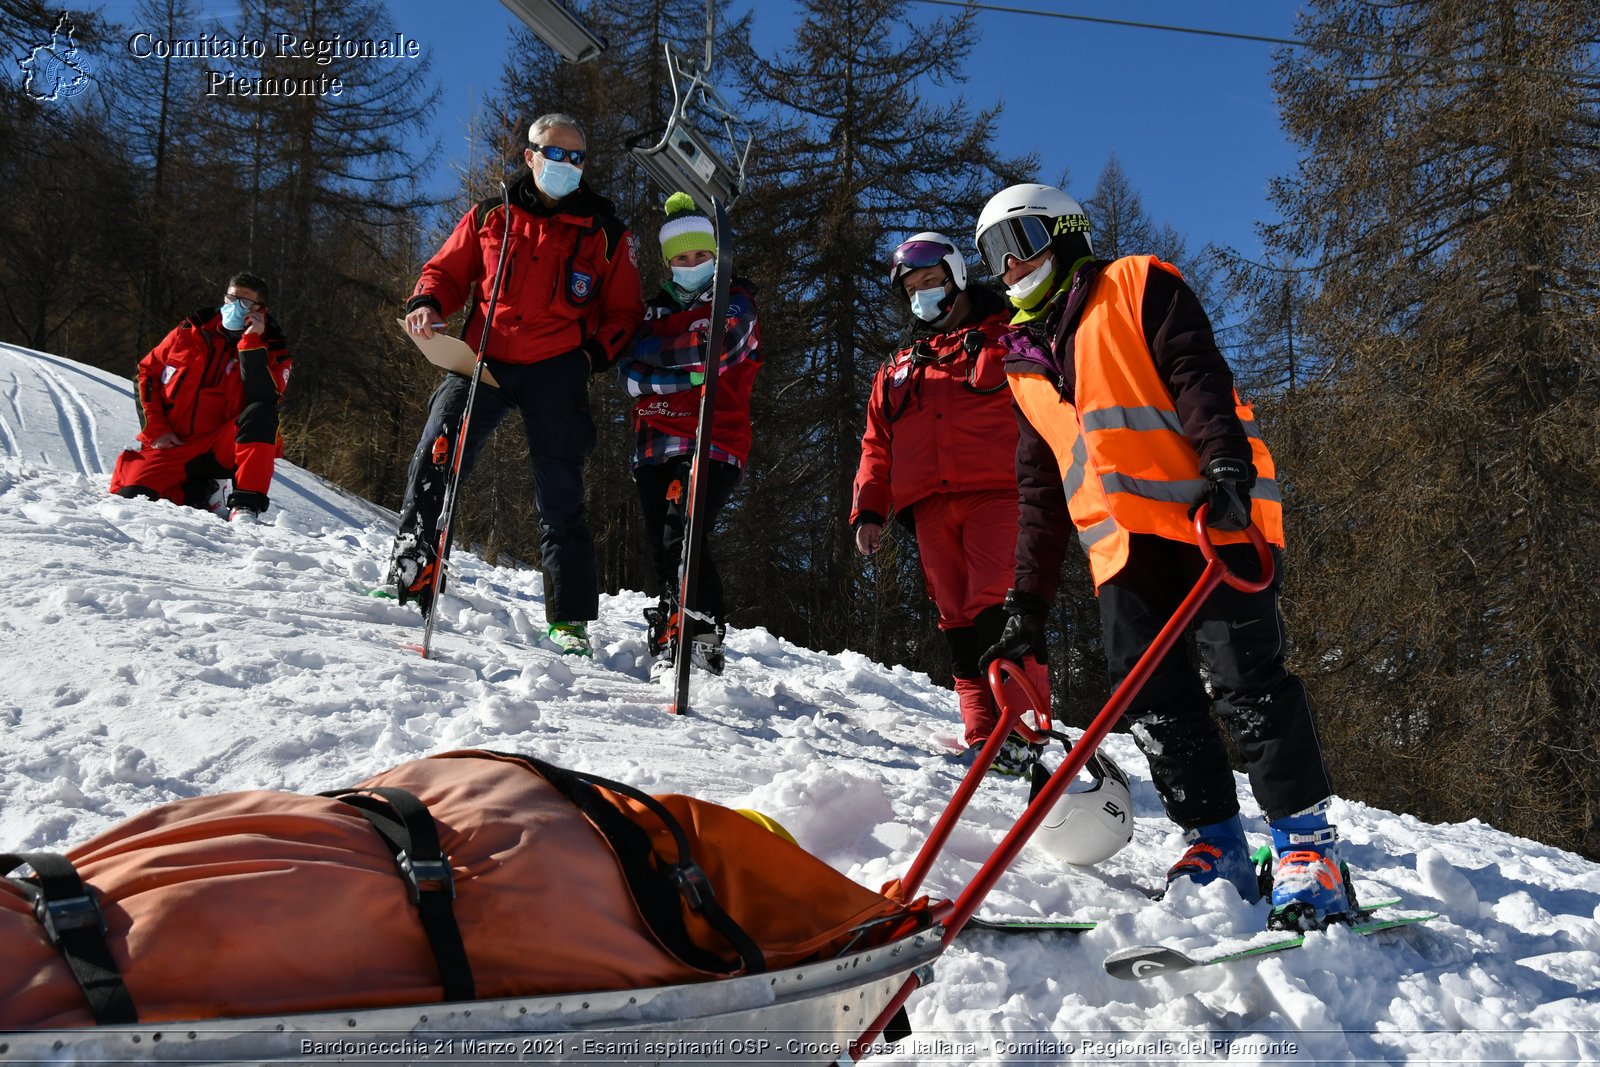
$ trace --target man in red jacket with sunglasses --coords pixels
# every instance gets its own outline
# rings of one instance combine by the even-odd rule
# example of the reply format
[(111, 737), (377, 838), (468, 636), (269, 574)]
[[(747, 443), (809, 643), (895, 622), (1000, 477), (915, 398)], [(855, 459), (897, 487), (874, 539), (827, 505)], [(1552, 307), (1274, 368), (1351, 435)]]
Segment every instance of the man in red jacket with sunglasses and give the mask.
[[(541, 526), (540, 548), (550, 640), (565, 654), (590, 655), (587, 624), (598, 615), (598, 581), (595, 549), (584, 506), (584, 466), (597, 441), (588, 398), (589, 376), (611, 366), (634, 337), (644, 314), (634, 237), (616, 215), (614, 206), (583, 181), (589, 151), (581, 128), (571, 116), (549, 113), (533, 121), (524, 158), (527, 169), (510, 186), (508, 211), (498, 196), (481, 201), (464, 215), (442, 247), (427, 263), (407, 305), (406, 328), (427, 338), (449, 317), (465, 307), (464, 341), (478, 350), (502, 253), (506, 266), (484, 354), (496, 386), (480, 385), (468, 426), (459, 475), (464, 482), (489, 435), (513, 409), (522, 413)], [(428, 418), (413, 457), (390, 568), (390, 579), (402, 601), (414, 600), (429, 613), (443, 498), (471, 378), (450, 372), (431, 399)]]

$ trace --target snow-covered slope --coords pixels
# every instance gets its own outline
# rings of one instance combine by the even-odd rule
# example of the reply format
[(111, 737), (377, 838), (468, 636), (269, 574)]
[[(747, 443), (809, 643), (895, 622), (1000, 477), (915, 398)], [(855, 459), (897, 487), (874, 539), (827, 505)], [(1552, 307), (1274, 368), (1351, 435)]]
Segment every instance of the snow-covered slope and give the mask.
[[(641, 595), (603, 597), (595, 661), (563, 660), (545, 640), (538, 573), (490, 567), (463, 553), (462, 578), (444, 604), (432, 662), (401, 648), (421, 631), (415, 611), (363, 593), (378, 580), (391, 516), (292, 467), (282, 469), (266, 524), (235, 528), (206, 513), (107, 495), (110, 463), (136, 430), (130, 384), (56, 357), (0, 346), (0, 729), (0, 850), (67, 846), (135, 812), (175, 798), (244, 788), (329, 789), (426, 753), (473, 746), (520, 750), (658, 792), (679, 791), (772, 814), (825, 861), (870, 887), (903, 873), (959, 780), (946, 754), (957, 734), (954, 696), (917, 672), (800, 649), (759, 629), (733, 632), (726, 676), (696, 681), (694, 717), (666, 715), (667, 692), (646, 678)], [(909, 1005), (916, 1036), (876, 1062), (1167, 1063), (1230, 1057), (1255, 1062), (1578, 1062), (1600, 1060), (1600, 865), (1474, 823), (1439, 827), (1344, 800), (1335, 807), (1359, 886), (1370, 894), (1391, 891), (1445, 918), (1384, 942), (1334, 930), (1283, 956), (1132, 985), (1104, 975), (1101, 960), (1127, 944), (1249, 932), (1266, 918), (1222, 887), (1178, 891), (1157, 905), (1142, 896), (1181, 849), (1128, 738), (1113, 735), (1107, 748), (1132, 775), (1139, 818), (1134, 844), (1096, 870), (1072, 869), (1030, 849), (991, 895), (985, 913), (1109, 919), (1085, 935), (964, 934)], [(924, 888), (953, 897), (1024, 806), (1022, 785), (988, 780)], [(1248, 830), (1265, 831), (1241, 779)]]

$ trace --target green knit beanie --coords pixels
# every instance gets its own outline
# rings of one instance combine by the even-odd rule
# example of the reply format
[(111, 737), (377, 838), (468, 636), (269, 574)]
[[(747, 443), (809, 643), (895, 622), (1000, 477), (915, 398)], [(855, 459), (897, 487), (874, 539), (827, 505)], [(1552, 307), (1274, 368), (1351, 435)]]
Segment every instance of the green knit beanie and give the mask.
[(659, 239), (664, 262), (670, 262), (674, 256), (690, 251), (703, 250), (715, 253), (716, 247), (714, 229), (710, 219), (700, 211), (688, 194), (680, 191), (672, 194), (665, 202), (664, 209), (667, 220), (660, 230)]

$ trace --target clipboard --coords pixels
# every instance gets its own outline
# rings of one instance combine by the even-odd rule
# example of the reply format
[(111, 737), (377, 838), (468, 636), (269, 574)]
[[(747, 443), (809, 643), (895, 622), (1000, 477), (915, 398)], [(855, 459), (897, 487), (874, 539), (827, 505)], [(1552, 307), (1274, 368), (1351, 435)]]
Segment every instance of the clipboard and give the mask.
[[(436, 330), (431, 339), (408, 331), (404, 319), (397, 319), (396, 322), (429, 362), (437, 367), (471, 378), (477, 362), (477, 354), (464, 340)], [(484, 384), (498, 388), (498, 384), (486, 364), (481, 379)]]

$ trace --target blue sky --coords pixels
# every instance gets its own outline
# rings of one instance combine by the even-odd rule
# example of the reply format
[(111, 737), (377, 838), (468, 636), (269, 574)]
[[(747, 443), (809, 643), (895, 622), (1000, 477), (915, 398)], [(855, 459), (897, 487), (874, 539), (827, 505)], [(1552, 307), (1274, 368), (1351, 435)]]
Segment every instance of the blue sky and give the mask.
[[(1089, 196), (1111, 153), (1115, 152), (1152, 218), (1188, 236), (1192, 251), (1209, 242), (1232, 246), (1249, 256), (1260, 252), (1254, 225), (1272, 215), (1266, 191), (1272, 177), (1290, 172), (1295, 157), (1280, 128), (1268, 77), (1276, 45), (990, 11), (978, 15), (980, 41), (965, 65), (969, 80), (960, 90), (976, 108), (1002, 99), (1006, 106), (996, 141), (1006, 153), (1040, 152), (1042, 179), (1053, 182), (1067, 170), (1069, 191), (1081, 199)], [(433, 125), (443, 153), (431, 180), (443, 192), (455, 183), (446, 160), (465, 155), (465, 123), (472, 102), (494, 87), (514, 18), (498, 0), (467, 0), (450, 6), (444, 18), (439, 5), (425, 0), (389, 0), (398, 28), (420, 41), (445, 92)], [(1292, 36), (1296, 4), (1274, 0), (1244, 4), (1225, 0), (1003, 0), (1006, 6), (1283, 38)], [(791, 34), (797, 6), (780, 0), (755, 0), (735, 10), (754, 9), (757, 47), (771, 52)], [(908, 16), (931, 21), (951, 9), (907, 0)], [(109, 18), (131, 22), (132, 0), (116, 0), (99, 6)], [(212, 0), (204, 10), (230, 18), (236, 5)]]

